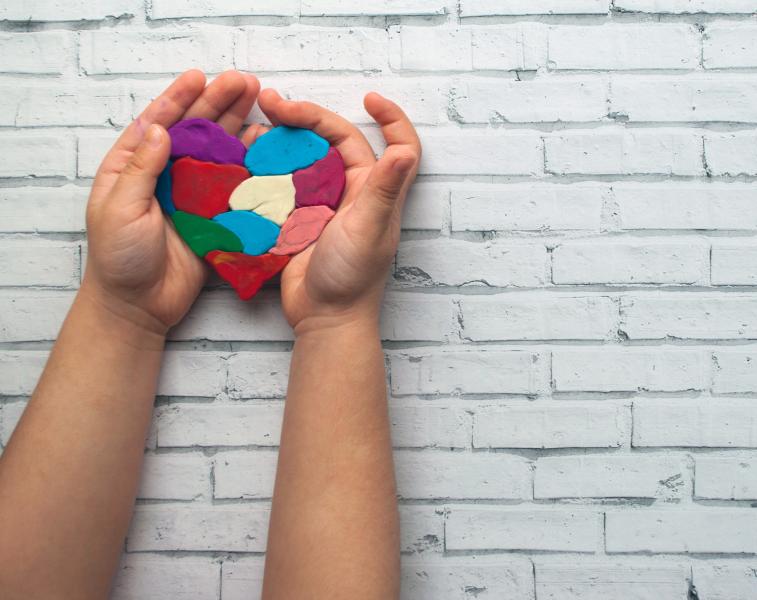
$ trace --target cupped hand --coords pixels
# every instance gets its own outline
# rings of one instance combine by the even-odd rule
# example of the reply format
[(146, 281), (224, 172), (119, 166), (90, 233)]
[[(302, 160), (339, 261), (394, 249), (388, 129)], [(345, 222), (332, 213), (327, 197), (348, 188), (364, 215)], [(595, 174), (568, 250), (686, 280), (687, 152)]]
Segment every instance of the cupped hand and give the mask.
[(234, 71), (225, 72), (206, 87), (204, 73), (192, 69), (181, 75), (128, 126), (101, 163), (93, 184), (87, 208), (88, 258), (81, 292), (93, 297), (111, 311), (141, 327), (163, 334), (183, 317), (199, 293), (207, 275), (207, 267), (180, 238), (168, 219), (163, 215), (154, 193), (157, 178), (165, 166), (170, 155), (170, 142), (166, 129), (181, 119), (204, 118), (216, 121), (231, 135), (238, 134), (258, 95), (260, 85), (255, 77)]
[(272, 123), (310, 129), (328, 140), (342, 155), (346, 170), (346, 186), (342, 204), (317, 241), (303, 252), (294, 256), (282, 274), (281, 287), (283, 311), (294, 331), (307, 329), (309, 323), (342, 322), (353, 319), (377, 321), (386, 277), (399, 241), (402, 208), (408, 189), (416, 175), (421, 153), (420, 141), (411, 122), (397, 105), (375, 93), (367, 94), (364, 103), (366, 110), (380, 126), (388, 147), (378, 161), (365, 137), (355, 126), (337, 115), (313, 103), (288, 101), (273, 90), (263, 90), (258, 103)]

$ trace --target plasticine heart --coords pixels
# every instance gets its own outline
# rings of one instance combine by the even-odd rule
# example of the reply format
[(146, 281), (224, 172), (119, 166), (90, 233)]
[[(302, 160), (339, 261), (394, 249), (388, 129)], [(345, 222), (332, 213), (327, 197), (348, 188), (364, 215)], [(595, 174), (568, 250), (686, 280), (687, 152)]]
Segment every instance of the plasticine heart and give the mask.
[(163, 210), (173, 221), (179, 234), (194, 252), (211, 264), (218, 274), (233, 286), (242, 300), (253, 297), (264, 283), (283, 269), (291, 257), (314, 242), (340, 203), (345, 183), (344, 163), (338, 151), (312, 131), (283, 126), (275, 127), (261, 137), (240, 157), (240, 141), (226, 133), (220, 125), (206, 119), (192, 119), (178, 122), (168, 130), (172, 145), (171, 160), (159, 178), (155, 193)]

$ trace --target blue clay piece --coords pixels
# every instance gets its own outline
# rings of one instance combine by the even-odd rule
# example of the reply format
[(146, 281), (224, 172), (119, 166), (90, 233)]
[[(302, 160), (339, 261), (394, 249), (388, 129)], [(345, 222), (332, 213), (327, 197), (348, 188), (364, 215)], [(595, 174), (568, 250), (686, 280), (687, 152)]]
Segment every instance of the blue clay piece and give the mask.
[(253, 175), (259, 176), (291, 174), (296, 170), (306, 168), (326, 156), (329, 149), (329, 144), (325, 139), (309, 130), (284, 126), (274, 128), (256, 140), (246, 153), (244, 161), (245, 165)]
[(251, 211), (239, 210), (233, 210), (216, 215), (212, 220), (234, 233), (242, 241), (244, 254), (256, 256), (264, 254), (276, 244), (280, 229), (275, 223)]
[(176, 210), (172, 200), (172, 180), (170, 171), (174, 161), (169, 160), (166, 166), (158, 178), (155, 190), (155, 194), (164, 213), (171, 216)]

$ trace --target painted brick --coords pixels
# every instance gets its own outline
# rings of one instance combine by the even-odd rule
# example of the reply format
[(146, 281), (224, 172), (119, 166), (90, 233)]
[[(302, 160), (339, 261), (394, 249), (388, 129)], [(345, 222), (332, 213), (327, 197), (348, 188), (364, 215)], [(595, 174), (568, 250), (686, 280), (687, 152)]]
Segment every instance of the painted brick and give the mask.
[(702, 137), (695, 133), (661, 129), (650, 131), (633, 130), (606, 132), (599, 130), (590, 133), (576, 132), (548, 135), (545, 140), (546, 171), (557, 175), (577, 174), (602, 175), (652, 174), (703, 176), (705, 172), (702, 154)]
[(446, 520), (445, 539), (447, 550), (515, 550), (548, 551), (594, 552), (597, 547), (601, 529), (601, 514), (585, 510), (559, 510), (535, 508), (531, 509), (476, 506), (451, 506)]
[(757, 4), (752, 0), (614, 0), (614, 7), (623, 11), (634, 11), (652, 13), (719, 13), (723, 14), (732, 13), (751, 13), (757, 11)]
[(530, 499), (532, 495), (532, 481), (530, 465), (526, 460), (501, 454), (471, 453), (428, 451), (424, 452), (402, 451), (395, 453), (395, 466), (399, 498), (409, 499), (507, 499), (511, 500)]
[(478, 80), (462, 82), (453, 86), (451, 108), (456, 120), (462, 123), (491, 123), (576, 121), (580, 122), (601, 121), (607, 114), (607, 83), (601, 79), (547, 81), (543, 80), (521, 81)]
[(542, 457), (536, 461), (534, 477), (534, 497), (538, 499), (563, 498), (654, 498), (663, 497), (668, 499), (680, 497), (687, 485), (688, 476), (685, 464), (676, 458), (644, 455), (635, 456), (598, 455), (594, 456)]
[(115, 143), (119, 136), (119, 131), (95, 131), (81, 132), (78, 137), (77, 175), (81, 178), (91, 178), (95, 177), (100, 164)]
[(536, 593), (539, 600), (604, 600), (608, 598), (632, 598), (636, 600), (657, 600), (661, 598), (672, 600), (688, 600), (688, 581), (691, 570), (685, 565), (660, 565), (657, 559), (654, 564), (602, 563), (582, 561), (580, 565), (549, 562), (545, 559), (536, 563), (535, 575), (536, 579)]
[(707, 282), (709, 267), (709, 243), (701, 239), (658, 240), (646, 238), (641, 240), (568, 241), (557, 246), (553, 252), (553, 283), (558, 284), (589, 284), (596, 283), (619, 284), (701, 284)]
[(0, 353), (0, 395), (16, 396), (31, 395), (46, 363), (48, 351), (30, 351), (4, 351)]
[(548, 253), (542, 244), (498, 241), (480, 243), (457, 240), (438, 240), (402, 242), (397, 253), (395, 279), (415, 285), (510, 287), (542, 287), (546, 282)]
[(9, 132), (3, 131), (0, 135), (0, 178), (11, 177), (60, 177), (73, 178), (75, 171), (76, 165), (75, 140), (67, 133), (57, 134), (13, 131)]
[(197, 404), (174, 404), (157, 413), (158, 447), (229, 446), (278, 446), (283, 410), (282, 403), (245, 403), (232, 405), (216, 404), (207, 405)]
[(609, 9), (609, 0), (514, 0), (504, 3), (499, 0), (461, 0), (460, 4), (462, 17), (470, 17), (500, 15), (508, 16), (513, 15), (567, 14), (606, 14)]
[(701, 390), (709, 388), (709, 357), (699, 349), (667, 348), (614, 348), (607, 347), (598, 349), (555, 349), (552, 354), (552, 373), (555, 389), (562, 392), (571, 391), (620, 392), (625, 391), (665, 391)]
[(493, 406), (482, 406), (475, 409), (473, 424), (473, 447), (478, 448), (610, 448), (618, 447), (630, 440), (630, 431), (627, 425), (629, 410), (627, 406), (619, 405), (606, 401), (599, 403), (562, 401), (558, 403), (546, 402), (527, 403), (515, 402)]
[(105, 30), (95, 31), (84, 31), (80, 33), (80, 57), (81, 67), (87, 75), (147, 73), (176, 73), (192, 67), (201, 68), (209, 72), (220, 72), (233, 67), (233, 37), (223, 28), (194, 27), (177, 30), (168, 36), (156, 30), (136, 31)]
[(248, 505), (236, 506), (190, 507), (185, 504), (169, 506), (165, 505), (140, 506), (136, 508), (127, 538), (126, 547), (128, 552), (159, 551), (200, 551), (261, 552), (265, 551), (269, 514), (269, 508)]
[(299, 0), (258, 0), (252, 4), (243, 0), (228, 0), (222, 3), (208, 3), (202, 0), (152, 0), (147, 9), (150, 19), (164, 19), (198, 17), (249, 16), (296, 16), (299, 11)]
[(712, 390), (716, 393), (745, 393), (757, 390), (757, 352), (750, 350), (739, 350), (719, 349), (713, 353), (714, 365)]
[(400, 402), (390, 402), (389, 409), (390, 413), (392, 442), (394, 447), (403, 448), (423, 448), (428, 447), (451, 448), (469, 448), (471, 443), (471, 418), (469, 412), (463, 407), (456, 407), (437, 402), (425, 402), (415, 403), (404, 400)]
[(482, 600), (493, 600), (499, 598), (517, 598), (521, 600), (534, 600), (533, 569), (530, 560), (509, 558), (499, 559), (479, 557), (474, 560), (454, 559), (446, 559), (440, 563), (418, 562), (407, 560), (402, 562), (401, 600), (433, 600), (472, 597)]
[(280, 297), (277, 292), (264, 290), (255, 297), (255, 301), (250, 303), (242, 303), (232, 290), (215, 290), (203, 292), (182, 322), (170, 332), (169, 339), (185, 341), (200, 339), (224, 341), (237, 341), (247, 339), (262, 341), (289, 341), (293, 339), (291, 329), (282, 315)]
[(460, 300), (462, 331), (463, 338), (475, 341), (550, 340), (610, 339), (617, 331), (617, 307), (611, 298), (604, 296), (593, 296), (575, 297), (528, 293), (515, 295), (510, 294), (479, 296), (464, 296)]
[(12, 434), (26, 407), (26, 401), (20, 402), (13, 402), (0, 405), (1, 412), (0, 413), (0, 446), (5, 446), (8, 442)]
[(35, 0), (34, 4), (14, 1), (7, 3), (0, 7), (0, 20), (23, 21), (63, 21), (100, 20), (113, 17), (133, 16), (143, 11), (142, 4), (137, 0), (104, 0), (93, 3), (87, 0), (71, 0), (64, 2), (58, 0)]
[[(56, 75), (64, 73), (73, 60), (74, 48), (73, 37), (71, 33), (60, 31), (48, 31), (44, 32), (5, 33), (0, 34), (0, 54), (4, 59), (0, 69), (1, 73), (40, 74), (52, 74)], [(0, 8), (0, 16), (4, 9)]]
[(755, 561), (725, 563), (720, 560), (710, 564), (693, 564), (693, 581), (701, 597), (710, 600), (751, 600), (757, 592), (757, 580), (755, 576)]
[(237, 46), (236, 64), (239, 69), (250, 71), (320, 71), (324, 70), (357, 71), (382, 70), (387, 67), (388, 41), (386, 31), (382, 29), (325, 29), (266, 27), (243, 29), (241, 39)]
[[(652, 69), (694, 69), (699, 65), (700, 47), (700, 35), (694, 25), (676, 24), (643, 25), (629, 24), (609, 24), (604, 26), (576, 27), (565, 26), (552, 28), (549, 33), (549, 61), (553, 69), (594, 69), (617, 70)], [(594, 48), (602, 48), (601, 52), (590, 51)]]
[(713, 175), (757, 175), (757, 135), (751, 131), (732, 134), (709, 134), (705, 136), (704, 146), (708, 169), (709, 173)]
[(446, 13), (446, 3), (440, 0), (384, 0), (373, 5), (367, 5), (359, 0), (301, 0), (301, 15), (307, 16), (389, 16), (442, 15)]
[(419, 132), (423, 145), (423, 155), (419, 172), (424, 175), (537, 175), (542, 173), (544, 166), (542, 138), (538, 134), (506, 131), (472, 132), (462, 135), (458, 132), (442, 129), (435, 131), (422, 130)]
[(268, 499), (272, 497), (275, 478), (277, 459), (277, 453), (265, 451), (248, 452), (244, 451), (231, 451), (217, 454), (213, 460), (214, 488), (213, 494), (215, 498), (228, 499)]
[(243, 557), (233, 560), (223, 560), (221, 578), (222, 600), (261, 600), (264, 566), (264, 558), (258, 557)]
[[(757, 66), (757, 28), (748, 23), (740, 24), (731, 22), (726, 25), (714, 24), (706, 28), (703, 41), (703, 66), (708, 69), (741, 68), (749, 68)], [(757, 2), (741, 2), (744, 6), (751, 5), (745, 12), (752, 12), (757, 10)]]
[(699, 339), (752, 339), (757, 337), (757, 298), (743, 295), (729, 295), (725, 297), (696, 294), (664, 294), (652, 293), (625, 296), (621, 298), (621, 330), (631, 339), (661, 339), (666, 338)]
[(290, 353), (278, 352), (258, 352), (254, 353), (242, 352), (230, 356), (227, 362), (228, 366), (228, 387), (229, 395), (234, 398), (285, 398), (289, 372)]
[(419, 350), (390, 356), (391, 381), (392, 393), (396, 395), (460, 393), (465, 394), (503, 393), (520, 394), (534, 394), (546, 387), (545, 359), (537, 353), (520, 350), (489, 350), (485, 352), (453, 351), (431, 352)]
[(0, 287), (9, 286), (37, 286), (60, 287), (77, 287), (79, 280), (79, 248), (77, 244), (53, 242), (43, 243), (32, 243), (22, 240), (20, 241), (0, 241), (0, 264), (4, 264), (4, 268), (0, 274)]
[(638, 447), (732, 447), (757, 448), (757, 408), (753, 402), (748, 400), (722, 400), (714, 399), (692, 400), (679, 400), (646, 399), (633, 401), (633, 446)]
[(381, 334), (383, 339), (394, 341), (444, 341), (452, 336), (458, 329), (457, 316), (457, 310), (453, 302), (446, 296), (423, 295), (397, 292), (392, 292), (385, 297), (382, 309)]
[(623, 552), (704, 553), (754, 553), (757, 546), (757, 523), (751, 510), (722, 508), (712, 509), (703, 509), (696, 510), (684, 509), (674, 510), (643, 510), (609, 511), (606, 515), (606, 549), (608, 553)]
[(613, 184), (613, 192), (621, 228), (628, 230), (745, 230), (754, 231), (757, 227), (757, 186), (749, 184), (688, 184)]
[(72, 185), (52, 188), (40, 187), (0, 188), (0, 232), (32, 233), (37, 232), (56, 232), (77, 233), (85, 230), (85, 208), (90, 189)]
[(757, 81), (753, 76), (744, 75), (736, 78), (711, 77), (707, 79), (691, 78), (662, 78), (614, 77), (611, 87), (611, 113), (618, 115), (624, 115), (631, 121), (676, 122), (757, 122)]
[(713, 285), (744, 285), (751, 286), (757, 283), (757, 246), (753, 240), (735, 241), (717, 241), (712, 244), (711, 259), (711, 280)]
[(142, 469), (141, 482), (137, 498), (167, 500), (191, 500), (210, 497), (210, 460), (200, 453), (183, 454), (146, 454)]
[(168, 396), (191, 396), (212, 397), (223, 391), (226, 381), (226, 356), (210, 352), (167, 351), (164, 356), (162, 368), (158, 383), (157, 394)]
[(139, 554), (124, 554), (114, 581), (111, 596), (112, 600), (159, 600), (170, 597), (175, 600), (195, 600), (215, 598), (220, 587), (220, 566), (213, 558), (190, 557), (172, 558), (161, 555)]
[(444, 549), (445, 508), (441, 506), (435, 505), (419, 505), (400, 505), (399, 510), (400, 532), (400, 549), (403, 554), (416, 556), (425, 558), (440, 555)]
[(696, 458), (695, 475), (695, 497), (707, 499), (742, 500), (752, 500), (757, 499), (757, 460), (753, 457), (707, 457), (701, 456)]
[(128, 123), (131, 110), (131, 99), (121, 88), (110, 86), (84, 86), (80, 84), (76, 86), (61, 85), (49, 86), (20, 86), (16, 85), (0, 87), (0, 108), (2, 112), (0, 118), (0, 125), (22, 127), (57, 126), (93, 126), (122, 125)]
[(24, 290), (22, 291), (11, 291), (0, 293), (0, 313), (5, 317), (0, 323), (0, 342), (16, 342), (54, 340), (74, 298), (73, 291), (66, 292), (60, 291), (40, 291)]
[(490, 186), (453, 190), (451, 196), (451, 231), (510, 231), (599, 230), (603, 198), (610, 190), (599, 185), (540, 185), (531, 183), (527, 185)]

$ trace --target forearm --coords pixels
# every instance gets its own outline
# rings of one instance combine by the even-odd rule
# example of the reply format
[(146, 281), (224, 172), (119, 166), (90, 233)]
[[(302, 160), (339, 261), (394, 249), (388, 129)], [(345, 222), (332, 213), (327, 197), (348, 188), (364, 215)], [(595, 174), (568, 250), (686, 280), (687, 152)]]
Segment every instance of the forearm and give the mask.
[(164, 339), (161, 334), (149, 332), (108, 309), (101, 299), (83, 292), (77, 296), (34, 393), (0, 461), (0, 586), (6, 599), (45, 597), (106, 598), (131, 516), (152, 408)]
[(384, 361), (376, 322), (359, 320), (298, 333), (293, 353), (271, 520), (263, 597), (269, 600), (284, 598), (392, 598), (398, 595), (399, 548), (396, 498), (386, 397)]

